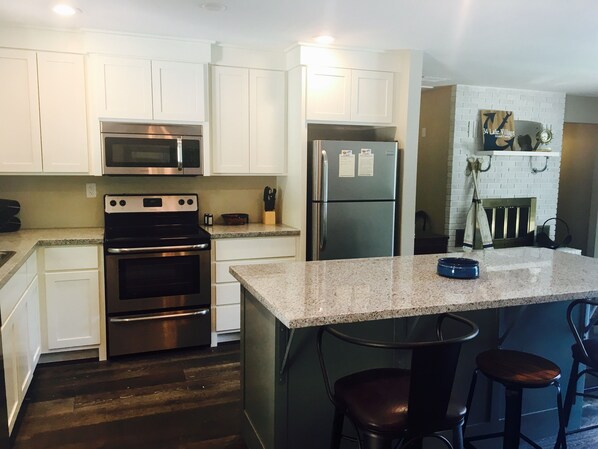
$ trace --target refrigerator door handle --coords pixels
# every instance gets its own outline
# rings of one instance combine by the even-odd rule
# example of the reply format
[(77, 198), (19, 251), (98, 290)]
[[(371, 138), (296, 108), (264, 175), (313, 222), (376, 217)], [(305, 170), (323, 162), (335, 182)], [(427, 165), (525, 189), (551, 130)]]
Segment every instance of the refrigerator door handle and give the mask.
[(328, 200), (328, 161), (327, 154), (326, 150), (321, 150), (321, 161), (322, 163), (321, 180), (320, 201), (327, 202)]
[(320, 234), (319, 251), (323, 251), (326, 249), (327, 237), (327, 203), (325, 202), (320, 204)]

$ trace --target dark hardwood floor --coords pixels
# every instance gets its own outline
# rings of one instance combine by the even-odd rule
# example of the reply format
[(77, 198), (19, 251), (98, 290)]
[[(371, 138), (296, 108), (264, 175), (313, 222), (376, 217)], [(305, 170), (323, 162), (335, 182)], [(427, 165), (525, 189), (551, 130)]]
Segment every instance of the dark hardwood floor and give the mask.
[(121, 358), (105, 362), (85, 361), (46, 365), (38, 365), (14, 431), (14, 449), (84, 448), (89, 449), (103, 448), (246, 449), (240, 436), (239, 344), (226, 344), (214, 349), (196, 349)]

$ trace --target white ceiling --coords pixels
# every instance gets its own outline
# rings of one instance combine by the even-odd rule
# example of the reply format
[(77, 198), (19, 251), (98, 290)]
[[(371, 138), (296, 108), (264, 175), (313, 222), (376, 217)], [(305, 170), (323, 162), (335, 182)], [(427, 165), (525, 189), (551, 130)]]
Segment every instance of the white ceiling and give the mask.
[[(297, 42), (309, 42), (313, 36), (326, 32), (337, 37), (334, 45), (372, 49), (418, 49), (424, 51), (424, 84), (465, 84), (556, 91), (579, 95), (598, 96), (598, 2), (594, 0), (360, 0), (212, 0), (227, 6), (225, 11), (211, 12), (199, 6), (206, 0), (65, 0), (83, 12), (71, 18), (56, 17), (50, 10), (56, 0), (1, 0), (0, 5), (0, 22), (26, 25), (78, 29), (83, 28), (204, 39), (222, 43), (282, 50)], [(427, 77), (444, 79), (431, 83)]]

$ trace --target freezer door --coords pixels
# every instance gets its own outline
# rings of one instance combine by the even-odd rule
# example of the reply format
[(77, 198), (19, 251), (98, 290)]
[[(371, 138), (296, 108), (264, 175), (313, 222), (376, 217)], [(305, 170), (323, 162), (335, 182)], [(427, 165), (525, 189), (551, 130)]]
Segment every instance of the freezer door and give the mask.
[(394, 240), (395, 202), (390, 201), (382, 202), (352, 202), (330, 203), (312, 203), (312, 229), (311, 236), (312, 256), (313, 260), (325, 260), (389, 256), (393, 256)]
[(332, 141), (324, 140), (317, 140), (313, 142), (311, 159), (312, 163), (312, 201), (348, 201), (371, 200), (394, 200), (396, 192), (397, 156), (397, 142)]

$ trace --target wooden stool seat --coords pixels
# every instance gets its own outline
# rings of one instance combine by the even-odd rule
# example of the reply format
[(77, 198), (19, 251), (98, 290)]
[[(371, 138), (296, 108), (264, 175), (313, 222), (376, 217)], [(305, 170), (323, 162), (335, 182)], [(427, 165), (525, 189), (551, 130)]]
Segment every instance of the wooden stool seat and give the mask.
[(519, 351), (500, 349), (492, 349), (484, 352), (478, 355), (476, 359), (477, 366), (485, 376), (508, 387), (535, 388), (543, 388), (550, 385), (561, 377), (561, 371), (559, 367), (549, 360), (534, 354)]

